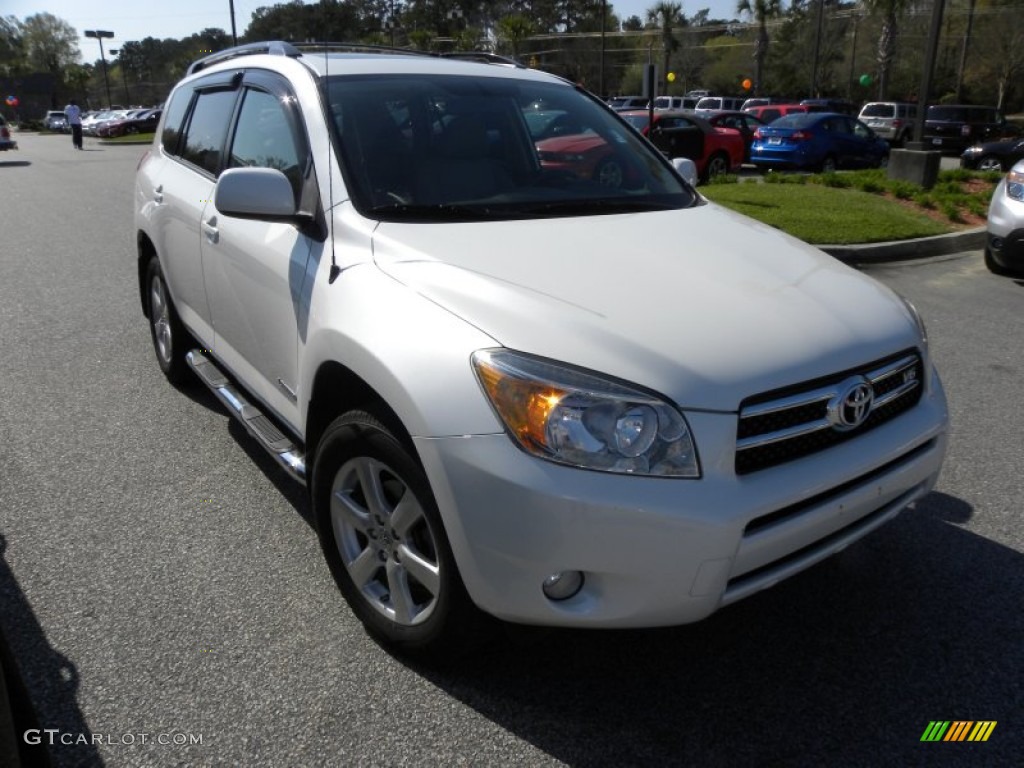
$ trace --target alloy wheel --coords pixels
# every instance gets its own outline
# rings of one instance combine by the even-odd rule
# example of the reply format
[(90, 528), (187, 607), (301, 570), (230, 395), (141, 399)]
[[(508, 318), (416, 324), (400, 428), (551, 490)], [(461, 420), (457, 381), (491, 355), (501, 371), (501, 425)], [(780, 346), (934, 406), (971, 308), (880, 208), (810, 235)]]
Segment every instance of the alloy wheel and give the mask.
[(437, 541), (419, 500), (401, 477), (386, 464), (374, 458), (360, 456), (349, 460), (342, 465), (333, 481), (330, 502), (331, 521), (342, 563), (358, 592), (368, 605), (388, 620), (403, 626), (417, 625), (428, 619), (438, 603), (442, 582), (440, 572)]

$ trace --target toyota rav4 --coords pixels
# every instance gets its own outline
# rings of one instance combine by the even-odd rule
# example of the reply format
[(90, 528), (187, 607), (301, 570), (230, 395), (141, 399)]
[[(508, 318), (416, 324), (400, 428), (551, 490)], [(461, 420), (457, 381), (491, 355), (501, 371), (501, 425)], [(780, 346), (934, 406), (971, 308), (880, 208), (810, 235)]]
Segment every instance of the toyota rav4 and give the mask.
[[(937, 480), (946, 447), (947, 408), (920, 317), (908, 301), (815, 248), (708, 202), (695, 191), (693, 163), (668, 160), (594, 96), (558, 77), (513, 65), (394, 52), (266, 43), (233, 48), (196, 62), (170, 96), (153, 144), (137, 170), (135, 201), (139, 289), (158, 363), (171, 382), (199, 378), (295, 480), (307, 486), (323, 552), (342, 593), (368, 630), (393, 646), (430, 651), (452, 648), (497, 617), (510, 622), (596, 628), (663, 626), (695, 621), (815, 564), (869, 533), (927, 494)], [(555, 165), (540, 155), (538, 133), (554, 113), (619, 163), (620, 175), (582, 172), (569, 152)]]

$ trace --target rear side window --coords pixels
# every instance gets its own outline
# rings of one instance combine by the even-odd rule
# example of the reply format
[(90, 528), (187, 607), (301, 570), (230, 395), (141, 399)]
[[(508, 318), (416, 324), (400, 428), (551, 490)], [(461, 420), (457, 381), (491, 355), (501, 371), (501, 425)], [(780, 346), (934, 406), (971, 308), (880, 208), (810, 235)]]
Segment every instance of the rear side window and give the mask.
[(928, 108), (927, 118), (931, 120), (957, 122), (967, 122), (966, 110), (958, 107), (933, 106)]
[(226, 135), (237, 93), (235, 90), (213, 90), (199, 93), (188, 127), (181, 153), (183, 159), (213, 174), (219, 172)]
[(184, 87), (175, 91), (167, 108), (167, 116), (164, 125), (161, 142), (165, 150), (172, 154), (177, 154), (179, 140), (182, 130), (182, 126), (193, 92), (191, 88)]

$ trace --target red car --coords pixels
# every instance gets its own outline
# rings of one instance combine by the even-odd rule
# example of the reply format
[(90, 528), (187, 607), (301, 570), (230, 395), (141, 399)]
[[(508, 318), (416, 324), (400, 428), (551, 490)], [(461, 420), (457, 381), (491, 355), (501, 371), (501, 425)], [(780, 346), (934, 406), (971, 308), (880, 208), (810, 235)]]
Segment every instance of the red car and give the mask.
[(713, 176), (729, 172), (738, 172), (744, 160), (745, 144), (739, 131), (731, 128), (713, 126), (706, 120), (689, 113), (667, 111), (654, 113), (653, 131), (649, 131), (647, 111), (627, 111), (619, 113), (621, 117), (650, 139), (654, 145), (670, 158), (683, 157), (693, 160), (696, 165), (699, 178), (705, 182)]
[(584, 179), (594, 181), (608, 187), (617, 188), (627, 185), (631, 175), (629, 168), (606, 141), (597, 133), (588, 130), (581, 133), (554, 136), (536, 141), (536, 147), (542, 167), (549, 171), (564, 171)]

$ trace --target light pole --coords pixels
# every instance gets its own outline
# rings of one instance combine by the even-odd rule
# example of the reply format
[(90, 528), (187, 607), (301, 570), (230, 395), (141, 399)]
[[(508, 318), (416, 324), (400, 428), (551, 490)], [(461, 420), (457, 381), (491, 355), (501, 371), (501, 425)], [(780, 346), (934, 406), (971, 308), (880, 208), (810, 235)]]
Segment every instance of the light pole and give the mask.
[(85, 30), (84, 35), (88, 38), (96, 38), (99, 42), (107, 99), (107, 107), (109, 108), (112, 102), (104, 52), (102, 42), (102, 38), (113, 38), (115, 34), (111, 31), (99, 30)]
[[(125, 94), (125, 107), (130, 108), (130, 97), (128, 88), (124, 61), (119, 63), (121, 71)], [(110, 49), (108, 52), (112, 55), (119, 55), (119, 49)]]

